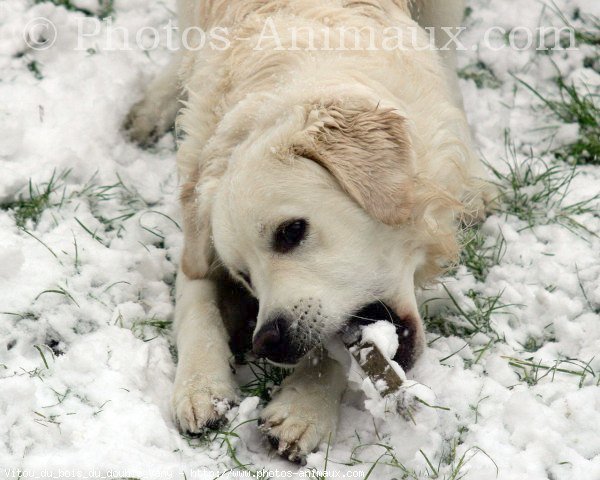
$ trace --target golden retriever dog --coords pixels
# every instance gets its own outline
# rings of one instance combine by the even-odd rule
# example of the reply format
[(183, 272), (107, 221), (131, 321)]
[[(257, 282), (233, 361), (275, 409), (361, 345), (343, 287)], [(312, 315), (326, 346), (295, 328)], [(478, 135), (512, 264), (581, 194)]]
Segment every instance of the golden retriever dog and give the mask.
[[(179, 30), (192, 29), (195, 33), (170, 65), (149, 87), (144, 99), (133, 107), (128, 124), (131, 137), (143, 144), (170, 127), (183, 100), (177, 123), (183, 135), (178, 152), (185, 243), (176, 288), (175, 332), (179, 357), (173, 396), (174, 417), (182, 431), (197, 432), (217, 424), (238, 397), (231, 367), (232, 351), (243, 346), (246, 333), (255, 355), (295, 368), (262, 412), (260, 426), (280, 455), (295, 461), (302, 458), (335, 432), (340, 401), (346, 385), (346, 371), (321, 348), (327, 340), (357, 321), (388, 317), (396, 323), (401, 342), (395, 361), (409, 369), (424, 347), (424, 333), (414, 289), (434, 278), (458, 253), (456, 235), (461, 221), (481, 216), (484, 187), (482, 169), (472, 147), (455, 73), (452, 34), (439, 34), (459, 25), (463, 11), (462, 0), (179, 0)], [(199, 31), (227, 36), (211, 49)], [(437, 28), (434, 49), (424, 27)]]

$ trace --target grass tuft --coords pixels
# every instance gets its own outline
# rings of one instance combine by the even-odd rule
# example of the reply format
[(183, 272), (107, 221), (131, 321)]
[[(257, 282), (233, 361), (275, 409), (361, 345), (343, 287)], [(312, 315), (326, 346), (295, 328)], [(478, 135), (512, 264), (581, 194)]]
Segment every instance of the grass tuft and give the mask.
[[(44, 347), (49, 348), (45, 345), (34, 345), (34, 347), (38, 352), (43, 362), (46, 369), (49, 369), (49, 365), (45, 355), (41, 347)], [(50, 354), (51, 352), (53, 359), (54, 357), (54, 355), (52, 351), (50, 349)]]
[[(106, 185), (98, 185), (95, 180), (96, 174), (78, 191), (74, 193), (73, 196), (87, 199), (89, 203), (91, 212), (105, 227), (105, 232), (115, 232), (117, 236), (120, 236), (124, 230), (123, 223), (140, 211), (150, 206), (133, 187), (127, 186), (117, 173), (117, 182)], [(103, 212), (102, 206), (117, 203), (119, 214), (116, 216), (106, 216)], [(95, 232), (91, 232), (87, 228), (86, 230), (96, 239)]]
[[(155, 205), (144, 200), (134, 187), (126, 185), (117, 173), (115, 182), (104, 185), (98, 184), (95, 173), (82, 187), (76, 189), (65, 182), (70, 174), (70, 169), (59, 173), (54, 171), (48, 181), (36, 185), (30, 178), (26, 194), (20, 193), (17, 198), (0, 204), (0, 209), (10, 212), (19, 228), (39, 242), (58, 260), (57, 254), (33, 233), (37, 226), (44, 211), (51, 210), (52, 219), (57, 226), (61, 217), (54, 215), (67, 205), (72, 205), (71, 217), (88, 235), (107, 248), (113, 237), (122, 237), (126, 228), (124, 222), (139, 214), (138, 227), (152, 235), (152, 244), (158, 248), (163, 248), (166, 235), (157, 225), (156, 221), (160, 220), (163, 225), (167, 219), (176, 229), (181, 230), (180, 225), (165, 213), (152, 209)], [(100, 227), (91, 227), (79, 218), (72, 216), (82, 202), (86, 202), (90, 212), (101, 225)], [(75, 266), (77, 270), (80, 266), (79, 251), (75, 240)]]
[[(381, 443), (376, 443), (372, 444), (361, 444), (355, 447), (351, 452), (349, 465), (371, 464), (370, 471), (372, 473), (377, 465), (387, 466), (397, 468), (402, 479), (418, 480), (423, 477), (413, 469), (407, 467), (398, 460), (395, 450), (392, 446)], [(369, 447), (381, 447), (383, 451), (376, 460), (371, 462), (360, 458), (360, 451)]]
[(42, 295), (47, 294), (55, 294), (62, 295), (79, 308), (80, 306), (73, 296), (63, 287), (59, 285), (54, 289), (48, 289), (41, 292), (35, 297), (34, 302), (38, 300)]
[[(407, 467), (398, 460), (394, 447), (381, 443), (359, 445), (352, 450), (349, 465), (367, 464), (371, 466), (366, 477), (368, 479), (378, 465), (392, 467), (398, 469), (398, 476), (393, 478), (408, 480), (419, 480), (423, 479), (442, 480), (458, 480), (466, 476), (465, 466), (477, 455), (481, 454), (485, 455), (495, 467), (497, 474), (499, 473), (498, 466), (491, 456), (478, 446), (474, 446), (468, 449), (459, 457), (458, 452), (458, 447), (463, 444), (461, 437), (468, 430), (464, 427), (460, 427), (457, 436), (447, 441), (438, 457), (438, 461), (434, 462), (423, 450), (418, 450), (425, 462), (426, 467), (424, 471), (417, 471)], [(384, 450), (374, 461), (367, 461), (360, 458), (359, 454), (361, 450), (368, 447), (380, 447)]]
[(155, 318), (151, 318), (149, 319), (142, 319), (134, 321), (131, 327), (131, 330), (134, 335), (145, 342), (149, 342), (162, 335), (165, 336), (170, 336), (172, 323), (170, 320), (159, 319)]
[(476, 86), (480, 89), (484, 88), (497, 89), (502, 86), (502, 82), (497, 77), (491, 68), (483, 62), (480, 61), (467, 66), (459, 70), (458, 73), (459, 78), (467, 80), (471, 80), (475, 82)]
[(274, 388), (278, 387), (289, 373), (287, 369), (280, 368), (272, 365), (266, 361), (262, 360), (249, 362), (248, 365), (254, 377), (251, 381), (240, 387), (242, 392), (246, 396), (258, 396), (264, 401), (270, 400)]
[(492, 166), (488, 165), (496, 179), (500, 190), (499, 200), (502, 204), (502, 211), (509, 215), (513, 215), (527, 223), (527, 228), (532, 228), (537, 225), (559, 224), (576, 234), (582, 230), (590, 234), (597, 236), (578, 221), (575, 217), (585, 214), (597, 214), (600, 194), (586, 200), (574, 203), (565, 203), (565, 198), (568, 192), (572, 181), (578, 173), (574, 166), (566, 169), (563, 165), (548, 165), (543, 159), (534, 157), (533, 152), (523, 161), (518, 161), (515, 147), (509, 143), (507, 133), (507, 150), (509, 159), (504, 162), (508, 171), (504, 173)]
[(63, 182), (69, 174), (68, 170), (58, 174), (54, 170), (49, 181), (35, 186), (30, 179), (28, 186), (28, 197), (19, 196), (19, 198), (11, 202), (7, 202), (0, 205), (0, 209), (12, 211), (17, 225), (24, 229), (30, 222), (34, 227), (38, 223), (41, 215), (44, 210), (52, 205), (51, 200), (51, 195), (63, 186)]
[(39, 67), (39, 63), (37, 61), (33, 60), (28, 63), (27, 64), (27, 68), (34, 76), (37, 80), (40, 80), (44, 78), (44, 77)]
[[(473, 302), (470, 307), (463, 306), (450, 292), (446, 286), (442, 284), (451, 302), (452, 307), (447, 307), (441, 312), (434, 315), (429, 314), (428, 302), (424, 304), (424, 313), (423, 318), (428, 332), (436, 333), (442, 336), (457, 336), (468, 339), (480, 333), (487, 335), (494, 342), (504, 341), (503, 335), (496, 331), (493, 315), (506, 315), (510, 313), (505, 309), (510, 306), (501, 302), (501, 293), (494, 296), (484, 296), (474, 290), (470, 290), (465, 294)], [(429, 301), (443, 300), (440, 298), (434, 298)]]
[(492, 267), (499, 265), (506, 251), (506, 242), (501, 232), (494, 240), (484, 234), (479, 227), (474, 227), (463, 230), (461, 240), (462, 248), (460, 258), (460, 264), (465, 266), (473, 275), (479, 281), (484, 281)]
[(592, 358), (588, 363), (578, 359), (560, 359), (555, 361), (552, 365), (544, 364), (541, 360), (537, 361), (532, 356), (526, 359), (522, 359), (510, 357), (502, 357), (508, 361), (510, 366), (514, 368), (520, 380), (530, 386), (536, 385), (542, 380), (546, 378), (552, 382), (557, 374), (564, 374), (579, 377), (579, 388), (583, 387), (588, 379), (595, 381), (596, 385), (600, 384), (600, 377), (590, 365), (594, 359)]
[(569, 144), (558, 147), (554, 152), (558, 158), (573, 164), (584, 165), (600, 165), (600, 94), (589, 91), (582, 92), (572, 84), (567, 84), (560, 75), (556, 80), (558, 88), (558, 98), (551, 99), (543, 95), (526, 82), (517, 78), (517, 80), (543, 102), (544, 106), (550, 110), (559, 121), (568, 124), (577, 124), (579, 128), (578, 140)]
[[(549, 6), (553, 12), (557, 15), (565, 26), (568, 27), (573, 34), (575, 40), (578, 45), (586, 44), (593, 46), (600, 46), (600, 18), (592, 14), (583, 14), (579, 8), (574, 9), (573, 20), (578, 21), (582, 24), (581, 28), (576, 28), (573, 24), (562, 11), (558, 5), (552, 0)], [(561, 44), (562, 47), (574, 47), (570, 43), (570, 39), (562, 39)]]
[(93, 16), (102, 19), (106, 18), (114, 14), (114, 0), (97, 0), (97, 7), (93, 9), (84, 8), (76, 5), (70, 0), (35, 0), (35, 4), (46, 3), (51, 3), (57, 6), (62, 7), (69, 11), (81, 13), (87, 16)]

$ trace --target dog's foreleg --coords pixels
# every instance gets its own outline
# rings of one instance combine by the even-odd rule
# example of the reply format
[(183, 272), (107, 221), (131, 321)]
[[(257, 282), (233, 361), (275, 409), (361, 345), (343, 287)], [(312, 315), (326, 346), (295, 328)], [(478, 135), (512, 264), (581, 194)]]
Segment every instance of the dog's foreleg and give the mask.
[(278, 453), (292, 461), (298, 461), (317, 448), (320, 443), (332, 440), (337, 427), (341, 397), (347, 382), (346, 373), (341, 364), (321, 352), (307, 355), (295, 369), (291, 375), (284, 380), (280, 389), (261, 414), (260, 427)]
[(411, 4), (413, 17), (424, 28), (430, 29), (429, 33), (434, 36), (437, 49), (444, 63), (445, 75), (456, 105), (462, 107), (463, 102), (459, 87), (456, 71), (457, 66), (456, 49), (464, 47), (461, 42), (461, 35), (462, 31), (460, 26), (464, 15), (465, 7), (465, 0), (416, 0)]
[(176, 420), (181, 430), (196, 433), (204, 428), (218, 425), (230, 405), (237, 400), (236, 389), (230, 365), (231, 353), (228, 343), (228, 336), (217, 305), (217, 288), (212, 280), (190, 280), (181, 270), (177, 276), (176, 293), (175, 330), (178, 352), (178, 361), (173, 398), (173, 409)]
[(124, 124), (125, 129), (132, 140), (142, 145), (148, 145), (153, 143), (162, 135), (173, 126), (178, 111), (180, 106), (179, 99), (181, 92), (181, 84), (179, 76), (179, 72), (181, 61), (181, 55), (177, 53), (170, 63), (148, 86), (141, 101), (133, 106)]

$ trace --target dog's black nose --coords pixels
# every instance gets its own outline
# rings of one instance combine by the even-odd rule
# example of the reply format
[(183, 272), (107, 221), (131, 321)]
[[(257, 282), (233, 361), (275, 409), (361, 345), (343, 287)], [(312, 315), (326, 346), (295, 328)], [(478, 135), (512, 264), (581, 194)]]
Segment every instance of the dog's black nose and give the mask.
[(289, 329), (290, 321), (281, 314), (265, 324), (254, 336), (253, 341), (253, 352), (260, 358), (265, 358), (275, 363), (288, 364), (295, 364), (301, 356), (305, 353), (294, 347), (295, 342), (292, 342)]
[(283, 319), (279, 318), (274, 321), (270, 322), (265, 325), (254, 335), (253, 344), (253, 352), (259, 357), (268, 357), (269, 353), (278, 348), (281, 341), (281, 334), (283, 323)]

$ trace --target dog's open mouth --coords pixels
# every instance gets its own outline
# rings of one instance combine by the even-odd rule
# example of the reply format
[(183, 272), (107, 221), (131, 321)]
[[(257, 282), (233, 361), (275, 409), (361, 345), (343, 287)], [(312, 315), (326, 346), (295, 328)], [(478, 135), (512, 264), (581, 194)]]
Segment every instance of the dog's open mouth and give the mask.
[(415, 336), (414, 321), (409, 318), (402, 318), (388, 305), (381, 301), (377, 301), (369, 304), (363, 307), (355, 313), (351, 315), (349, 321), (340, 332), (340, 334), (345, 344), (349, 345), (354, 343), (360, 338), (360, 327), (382, 320), (387, 321), (395, 325), (397, 334), (399, 339), (399, 346), (394, 359), (403, 369), (409, 369), (414, 363)]
[[(413, 362), (415, 337), (414, 322), (409, 318), (402, 318), (388, 305), (381, 301), (377, 301), (366, 305), (349, 315), (346, 323), (337, 333), (346, 345), (354, 344), (359, 340), (361, 333), (361, 326), (365, 326), (378, 321), (387, 321), (395, 325), (399, 340), (399, 347), (394, 359), (404, 368), (410, 368)], [(267, 355), (258, 355), (265, 358), (271, 363), (278, 366), (290, 368), (297, 364), (304, 356), (314, 354), (319, 356), (323, 348), (324, 339), (310, 333), (310, 330), (300, 331), (301, 326), (291, 327), (283, 322), (273, 333), (277, 338), (272, 341), (267, 338), (270, 347)]]
[[(337, 334), (341, 336), (345, 343), (353, 343), (360, 335), (360, 326), (365, 325), (381, 320), (388, 321), (396, 325), (400, 324), (401, 320), (388, 305), (379, 301), (364, 306), (355, 313), (348, 316), (348, 320), (344, 326)], [(305, 333), (295, 332), (295, 336), (299, 336), (300, 340), (296, 338), (285, 343), (281, 343), (277, 348), (271, 350), (268, 359), (273, 364), (284, 367), (289, 367), (294, 365), (303, 357), (313, 351), (318, 354), (317, 350), (322, 349), (322, 339), (315, 341), (307, 341), (310, 336)], [(285, 327), (282, 331), (277, 332), (281, 338), (289, 338), (288, 334), (289, 327)]]
[(368, 325), (381, 320), (390, 322), (396, 325), (401, 323), (400, 317), (395, 313), (393, 309), (383, 302), (378, 301), (365, 305), (354, 313), (349, 315), (349, 319), (340, 331), (339, 334), (342, 338), (345, 344), (355, 343), (360, 336), (360, 327)]

